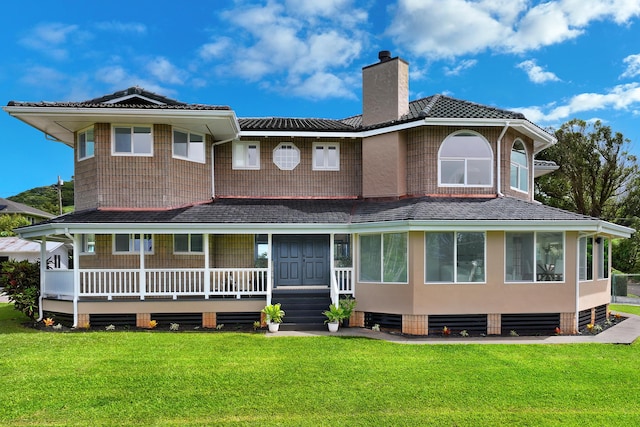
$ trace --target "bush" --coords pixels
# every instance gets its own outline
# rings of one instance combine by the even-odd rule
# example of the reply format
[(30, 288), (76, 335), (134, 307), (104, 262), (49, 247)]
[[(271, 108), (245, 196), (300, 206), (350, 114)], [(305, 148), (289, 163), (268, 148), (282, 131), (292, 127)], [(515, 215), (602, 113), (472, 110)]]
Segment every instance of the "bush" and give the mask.
[(6, 261), (0, 265), (0, 287), (4, 287), (4, 292), (10, 301), (14, 302), (14, 308), (28, 316), (30, 319), (35, 320), (39, 312), (40, 280), (40, 266), (39, 262), (33, 263), (26, 261)]

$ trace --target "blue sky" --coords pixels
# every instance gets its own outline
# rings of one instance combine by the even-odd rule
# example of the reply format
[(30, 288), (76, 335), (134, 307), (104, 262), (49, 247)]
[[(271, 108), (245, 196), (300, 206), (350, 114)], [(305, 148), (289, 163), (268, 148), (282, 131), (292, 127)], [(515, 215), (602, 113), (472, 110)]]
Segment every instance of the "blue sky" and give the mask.
[[(10, 101), (83, 101), (135, 85), (184, 102), (231, 106), (239, 117), (272, 116), (342, 118), (361, 113), (361, 67), (377, 62), (378, 50), (388, 50), (410, 62), (410, 98), (416, 99), (438, 93), (491, 106), (520, 111), (538, 125), (556, 127), (571, 119), (600, 120), (632, 141), (632, 150), (640, 156), (640, 0), (552, 0), (547, 2), (519, 0), (327, 0), (215, 1), (113, 0), (96, 2), (69, 0), (27, 0), (1, 2), (0, 31), (2, 38), (2, 60), (0, 64), (0, 103), (4, 106)], [(73, 174), (73, 151), (63, 144), (46, 140), (43, 134), (2, 112), (0, 116), (0, 146), (2, 154), (0, 197), (8, 197), (34, 187), (55, 184), (58, 175), (67, 181)]]

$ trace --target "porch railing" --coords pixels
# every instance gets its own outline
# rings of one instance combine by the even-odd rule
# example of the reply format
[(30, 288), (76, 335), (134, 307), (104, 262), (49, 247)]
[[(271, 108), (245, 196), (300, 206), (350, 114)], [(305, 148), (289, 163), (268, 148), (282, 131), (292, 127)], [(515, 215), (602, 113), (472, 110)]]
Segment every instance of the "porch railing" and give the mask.
[(334, 268), (336, 283), (337, 281), (337, 290), (339, 295), (349, 295), (354, 296), (354, 271), (353, 267), (338, 267)]

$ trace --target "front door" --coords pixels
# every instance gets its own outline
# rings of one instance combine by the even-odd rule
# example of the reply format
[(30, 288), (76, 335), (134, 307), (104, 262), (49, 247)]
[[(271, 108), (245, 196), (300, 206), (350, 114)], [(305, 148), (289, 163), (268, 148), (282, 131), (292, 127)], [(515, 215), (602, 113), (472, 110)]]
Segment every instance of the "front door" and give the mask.
[(280, 235), (273, 238), (274, 251), (275, 286), (308, 286), (329, 285), (330, 266), (328, 261), (329, 255), (329, 236), (319, 235)]

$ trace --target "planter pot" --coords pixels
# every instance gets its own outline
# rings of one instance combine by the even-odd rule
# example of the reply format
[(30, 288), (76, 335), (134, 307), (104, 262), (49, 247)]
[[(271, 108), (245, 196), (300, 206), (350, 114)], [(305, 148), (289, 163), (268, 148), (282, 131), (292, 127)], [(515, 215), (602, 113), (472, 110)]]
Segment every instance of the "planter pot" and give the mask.
[(328, 324), (327, 322), (329, 332), (337, 332), (339, 327), (339, 322), (329, 322)]
[(347, 328), (350, 327), (350, 318), (346, 317), (348, 318), (345, 318), (342, 322), (342, 326)]
[(269, 323), (268, 324), (268, 331), (274, 333), (279, 331), (279, 327), (280, 323), (271, 322)]

